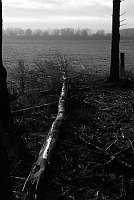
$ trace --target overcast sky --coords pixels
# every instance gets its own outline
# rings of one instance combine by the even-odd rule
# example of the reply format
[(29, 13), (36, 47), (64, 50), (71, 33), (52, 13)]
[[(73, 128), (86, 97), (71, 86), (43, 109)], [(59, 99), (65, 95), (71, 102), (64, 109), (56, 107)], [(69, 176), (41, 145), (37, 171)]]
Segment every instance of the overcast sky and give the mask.
[[(76, 28), (88, 28), (94, 30), (104, 29), (107, 31), (111, 30), (112, 6), (112, 0), (2, 0), (3, 4), (3, 12), (4, 28), (11, 27), (30, 28), (34, 29), (63, 28), (67, 27)], [(126, 14), (122, 18), (122, 19), (126, 18), (127, 25), (122, 27), (125, 28), (134, 27), (134, 0), (126, 0), (121, 3), (121, 11), (123, 14), (126, 10)]]

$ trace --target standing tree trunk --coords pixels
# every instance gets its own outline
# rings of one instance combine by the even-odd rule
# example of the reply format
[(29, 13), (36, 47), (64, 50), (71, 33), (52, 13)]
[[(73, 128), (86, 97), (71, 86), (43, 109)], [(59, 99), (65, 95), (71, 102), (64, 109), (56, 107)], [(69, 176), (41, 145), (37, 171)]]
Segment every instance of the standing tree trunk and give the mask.
[(7, 74), (2, 62), (2, 3), (0, 0), (0, 199), (5, 200), (10, 200), (12, 199), (12, 195), (10, 179), (10, 172), (8, 158), (5, 141), (4, 140), (4, 133), (8, 131), (9, 126), (11, 117), (11, 113), (10, 109), (9, 98), (7, 88), (6, 80)]
[(4, 140), (4, 136), (2, 131), (0, 131), (0, 199), (3, 200), (11, 200), (12, 198), (11, 182), (10, 178), (10, 174), (9, 165), (7, 152), (6, 147), (6, 145)]
[(119, 50), (120, 34), (119, 30), (120, 24), (120, 2), (122, 1), (118, 0), (113, 0), (113, 9), (112, 26), (112, 39), (111, 56), (111, 61), (110, 74), (109, 81), (112, 82), (118, 82), (119, 80)]

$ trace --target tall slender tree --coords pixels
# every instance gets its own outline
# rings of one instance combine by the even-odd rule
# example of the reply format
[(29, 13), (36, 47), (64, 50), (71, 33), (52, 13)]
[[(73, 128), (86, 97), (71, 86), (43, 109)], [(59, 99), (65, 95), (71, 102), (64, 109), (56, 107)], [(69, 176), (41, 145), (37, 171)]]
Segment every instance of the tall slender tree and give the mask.
[(114, 82), (118, 82), (119, 80), (119, 50), (120, 34), (119, 30), (120, 26), (120, 6), (121, 0), (113, 0), (113, 8), (112, 25), (112, 38), (111, 55), (111, 59), (110, 74), (109, 81)]
[(7, 74), (6, 70), (3, 66), (2, 57), (2, 1), (0, 0), (0, 199), (5, 200), (10, 200), (12, 199), (12, 195), (10, 177), (10, 172), (8, 158), (5, 141), (4, 138), (4, 133), (8, 131), (9, 126), (10, 122), (10, 118), (11, 114), (9, 100), (6, 81)]

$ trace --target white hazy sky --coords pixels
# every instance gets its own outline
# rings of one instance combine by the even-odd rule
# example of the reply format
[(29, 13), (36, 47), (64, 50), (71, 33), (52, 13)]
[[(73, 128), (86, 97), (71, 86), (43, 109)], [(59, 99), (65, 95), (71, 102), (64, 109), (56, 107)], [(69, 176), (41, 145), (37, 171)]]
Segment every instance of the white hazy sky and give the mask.
[[(83, 28), (88, 28), (93, 30), (104, 29), (107, 31), (111, 30), (112, 6), (113, 0), (2, 0), (3, 4), (3, 12), (4, 28), (11, 27), (30, 28), (34, 29), (63, 28), (67, 27), (78, 28), (78, 27)], [(121, 3), (121, 13), (126, 12), (122, 19), (126, 18), (127, 25), (122, 28), (134, 27), (134, 0), (126, 0)]]

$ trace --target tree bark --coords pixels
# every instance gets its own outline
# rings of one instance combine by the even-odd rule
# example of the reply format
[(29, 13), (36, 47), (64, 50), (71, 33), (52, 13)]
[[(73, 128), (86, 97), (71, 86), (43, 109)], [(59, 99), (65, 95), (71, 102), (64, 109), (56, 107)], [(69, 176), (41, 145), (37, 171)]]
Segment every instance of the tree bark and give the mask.
[(11, 186), (10, 173), (9, 164), (8, 157), (7, 153), (6, 146), (4, 139), (4, 137), (2, 131), (0, 133), (0, 199), (5, 200), (11, 200), (12, 198), (12, 191)]
[(112, 39), (111, 56), (111, 63), (110, 72), (110, 76), (109, 78), (110, 82), (118, 82), (119, 80), (119, 49), (120, 35), (119, 31), (120, 23), (120, 0), (113, 0), (113, 9), (112, 26)]
[(3, 66), (2, 59), (2, 3), (0, 0), (0, 199), (5, 200), (11, 200), (12, 198), (12, 194), (10, 177), (10, 173), (8, 157), (4, 137), (5, 132), (7, 132), (10, 124), (11, 114), (9, 99), (6, 82), (7, 74), (6, 70)]
[[(45, 174), (47, 173), (47, 168), (48, 170), (50, 162), (52, 159), (52, 151), (53, 153), (56, 145), (56, 141), (58, 136), (64, 120), (66, 115), (66, 110), (67, 90), (67, 80), (64, 76), (64, 81), (63, 83), (61, 95), (59, 100), (58, 109), (58, 113), (56, 118), (51, 127), (44, 143), (39, 153), (38, 159), (37, 160), (35, 164), (34, 164), (28, 177), (23, 188), (23, 190), (28, 186), (30, 186), (29, 189), (30, 190), (34, 188), (35, 198), (39, 200), (44, 199), (44, 197), (42, 197), (44, 193), (45, 188), (43, 186), (45, 178)], [(42, 187), (43, 189), (43, 190), (41, 189)]]

